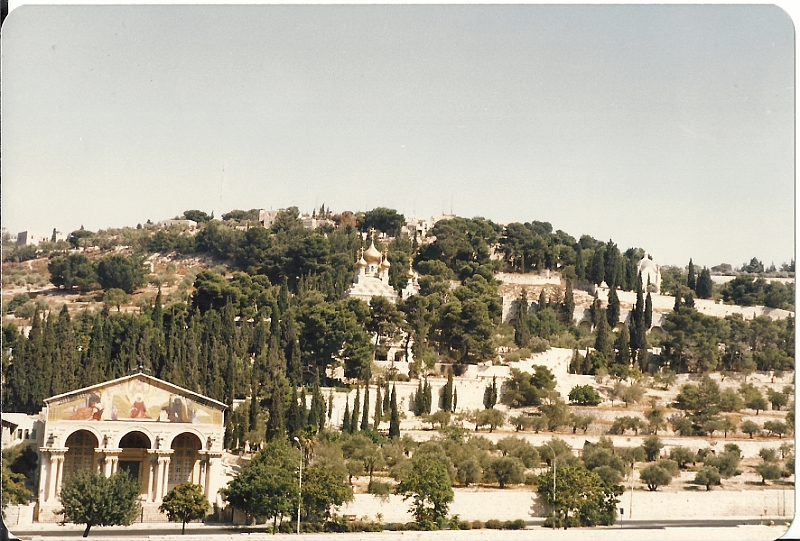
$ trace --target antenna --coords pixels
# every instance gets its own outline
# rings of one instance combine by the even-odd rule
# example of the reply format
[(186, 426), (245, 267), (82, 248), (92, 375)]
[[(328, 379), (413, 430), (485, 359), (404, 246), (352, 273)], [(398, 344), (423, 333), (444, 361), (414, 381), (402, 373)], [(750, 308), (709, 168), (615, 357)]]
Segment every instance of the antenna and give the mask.
[(225, 164), (223, 159), (222, 171), (221, 186), (220, 191), (219, 202), (219, 206), (218, 210), (220, 218), (221, 220), (222, 212), (222, 204), (224, 189), (224, 176), (225, 168), (224, 170)]

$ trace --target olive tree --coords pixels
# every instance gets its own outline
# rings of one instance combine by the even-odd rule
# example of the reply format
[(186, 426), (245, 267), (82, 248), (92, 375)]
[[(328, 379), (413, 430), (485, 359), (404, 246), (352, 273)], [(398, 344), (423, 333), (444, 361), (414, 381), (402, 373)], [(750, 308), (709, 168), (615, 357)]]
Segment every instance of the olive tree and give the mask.
[(210, 507), (208, 500), (204, 494), (202, 486), (192, 483), (183, 483), (170, 490), (163, 498), (162, 503), (159, 507), (159, 512), (166, 513), (170, 522), (182, 522), (182, 536), (185, 532), (185, 527), (186, 523), (192, 520), (199, 520), (204, 518)]
[(63, 508), (55, 512), (63, 516), (62, 524), (67, 522), (87, 525), (82, 536), (87, 537), (92, 526), (131, 525), (139, 514), (140, 506), (138, 499), (140, 492), (139, 483), (123, 471), (106, 478), (102, 473), (94, 471), (81, 471), (65, 480), (60, 494), (60, 498)]

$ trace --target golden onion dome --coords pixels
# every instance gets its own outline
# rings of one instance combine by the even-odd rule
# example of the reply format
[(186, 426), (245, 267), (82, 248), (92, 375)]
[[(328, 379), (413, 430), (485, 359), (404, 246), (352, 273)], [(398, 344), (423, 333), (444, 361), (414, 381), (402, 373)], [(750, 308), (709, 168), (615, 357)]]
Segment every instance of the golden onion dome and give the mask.
[(382, 256), (380, 252), (376, 248), (373, 241), (370, 247), (366, 251), (363, 256), (367, 263), (378, 263), (382, 261)]

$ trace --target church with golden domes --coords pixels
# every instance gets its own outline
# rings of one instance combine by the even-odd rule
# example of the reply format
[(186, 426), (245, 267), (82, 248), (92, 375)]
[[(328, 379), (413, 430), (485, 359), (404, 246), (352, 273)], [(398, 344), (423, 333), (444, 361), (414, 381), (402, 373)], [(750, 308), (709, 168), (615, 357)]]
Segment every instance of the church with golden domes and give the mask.
[(385, 254), (378, 251), (373, 241), (366, 251), (362, 250), (359, 260), (354, 265), (355, 276), (353, 283), (346, 293), (347, 297), (356, 298), (369, 302), (375, 296), (387, 298), (393, 302), (397, 301), (398, 295), (389, 283), (389, 270), (391, 266)]

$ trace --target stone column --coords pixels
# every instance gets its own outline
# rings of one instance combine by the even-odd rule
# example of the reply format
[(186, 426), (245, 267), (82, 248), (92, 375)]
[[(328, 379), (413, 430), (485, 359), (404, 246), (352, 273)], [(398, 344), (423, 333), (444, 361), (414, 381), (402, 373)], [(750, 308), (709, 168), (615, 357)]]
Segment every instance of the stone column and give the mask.
[(122, 451), (122, 449), (103, 449), (101, 450), (104, 455), (104, 463), (103, 472), (106, 477), (109, 477), (117, 473), (118, 467), (119, 455)]
[(206, 451), (207, 459), (205, 490), (205, 494), (209, 501), (212, 502), (216, 501), (216, 496), (219, 489), (219, 480), (221, 476), (221, 463), (222, 451)]
[(54, 467), (55, 477), (53, 485), (54, 489), (51, 495), (54, 500), (59, 493), (62, 485), (65, 453), (68, 449), (61, 449), (59, 450), (51, 450), (51, 465), (54, 461)]
[(49, 449), (45, 447), (39, 448), (40, 454), (40, 468), (38, 488), (38, 499), (40, 503), (45, 503), (47, 500), (48, 477), (47, 476), (50, 469)]
[(148, 474), (146, 487), (147, 491), (146, 502), (154, 502), (156, 499), (155, 492), (155, 488), (158, 471), (158, 464), (154, 450), (147, 450), (150, 457), (148, 463)]
[(169, 473), (170, 455), (174, 452), (170, 449), (168, 450), (152, 450), (151, 452), (156, 455), (156, 466), (154, 478), (154, 485), (153, 502), (160, 502), (165, 494), (169, 477)]

